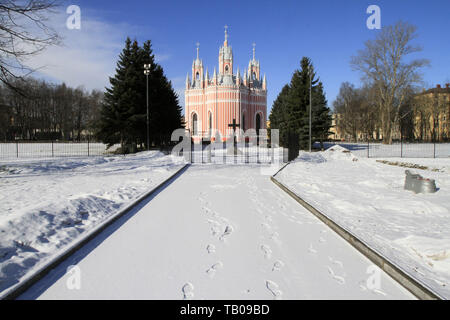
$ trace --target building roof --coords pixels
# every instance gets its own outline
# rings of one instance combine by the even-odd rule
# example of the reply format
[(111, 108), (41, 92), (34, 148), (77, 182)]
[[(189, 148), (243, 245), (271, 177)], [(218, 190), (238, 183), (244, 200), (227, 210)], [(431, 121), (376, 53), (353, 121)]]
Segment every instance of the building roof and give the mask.
[(431, 94), (450, 94), (450, 84), (446, 84), (446, 86), (444, 87), (440, 87), (442, 86), (438, 85), (434, 88), (429, 89), (421, 93), (421, 95)]

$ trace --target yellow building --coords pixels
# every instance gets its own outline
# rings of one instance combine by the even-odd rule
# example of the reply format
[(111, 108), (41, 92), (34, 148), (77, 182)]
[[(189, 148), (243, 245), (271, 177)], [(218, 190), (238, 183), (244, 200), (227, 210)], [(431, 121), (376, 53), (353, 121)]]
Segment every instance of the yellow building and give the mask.
[(439, 85), (434, 88), (425, 91), (415, 97), (414, 106), (414, 135), (417, 140), (426, 140), (431, 141), (435, 139), (437, 141), (444, 141), (450, 139), (450, 84), (446, 84), (445, 89)]
[(329, 131), (332, 133), (328, 136), (329, 141), (330, 140), (334, 140), (343, 141), (345, 136), (341, 129), (338, 125), (338, 121), (341, 116), (341, 114), (333, 113), (332, 116), (332, 126)]

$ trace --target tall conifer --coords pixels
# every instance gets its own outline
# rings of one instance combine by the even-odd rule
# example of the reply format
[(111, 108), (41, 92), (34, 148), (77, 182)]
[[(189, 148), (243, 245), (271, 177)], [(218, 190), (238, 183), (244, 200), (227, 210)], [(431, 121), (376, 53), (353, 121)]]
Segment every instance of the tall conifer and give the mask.
[(177, 96), (170, 82), (165, 76), (162, 67), (156, 63), (151, 46), (151, 41), (146, 41), (141, 48), (136, 40), (131, 41), (128, 37), (124, 49), (120, 55), (116, 70), (116, 75), (110, 79), (111, 87), (106, 89), (104, 104), (102, 110), (102, 115), (98, 125), (98, 137), (110, 146), (116, 143), (127, 144), (134, 144), (143, 146), (147, 140), (147, 103), (146, 99), (147, 81), (143, 68), (145, 64), (151, 64), (150, 74), (148, 79), (149, 97), (150, 143), (157, 146), (170, 141), (170, 134), (176, 129), (182, 127), (181, 110)]

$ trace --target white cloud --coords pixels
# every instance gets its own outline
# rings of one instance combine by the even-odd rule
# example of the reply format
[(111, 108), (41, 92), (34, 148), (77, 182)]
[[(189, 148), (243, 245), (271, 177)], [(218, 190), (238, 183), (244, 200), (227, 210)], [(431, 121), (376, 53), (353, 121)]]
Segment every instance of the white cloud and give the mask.
[[(139, 32), (138, 27), (122, 23), (109, 23), (96, 18), (88, 17), (82, 9), (81, 30), (69, 30), (66, 26), (66, 20), (68, 16), (65, 12), (55, 15), (49, 23), (63, 39), (63, 45), (50, 47), (39, 54), (28, 59), (25, 64), (33, 69), (37, 69), (35, 76), (41, 76), (55, 82), (64, 82), (68, 85), (74, 87), (82, 86), (88, 89), (98, 89), (102, 90), (109, 85), (109, 77), (114, 75), (118, 56), (122, 50), (127, 36), (133, 38)], [(154, 53), (158, 62), (168, 60), (171, 55)]]

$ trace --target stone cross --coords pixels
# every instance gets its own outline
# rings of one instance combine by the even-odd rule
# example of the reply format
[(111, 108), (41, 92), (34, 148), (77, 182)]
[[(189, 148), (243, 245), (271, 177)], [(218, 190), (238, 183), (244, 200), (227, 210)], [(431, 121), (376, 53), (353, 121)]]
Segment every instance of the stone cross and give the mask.
[(234, 150), (235, 156), (237, 153), (237, 145), (236, 134), (235, 134), (236, 132), (236, 128), (240, 127), (240, 125), (236, 123), (236, 119), (233, 119), (233, 123), (229, 124), (228, 127), (233, 128), (234, 145)]

